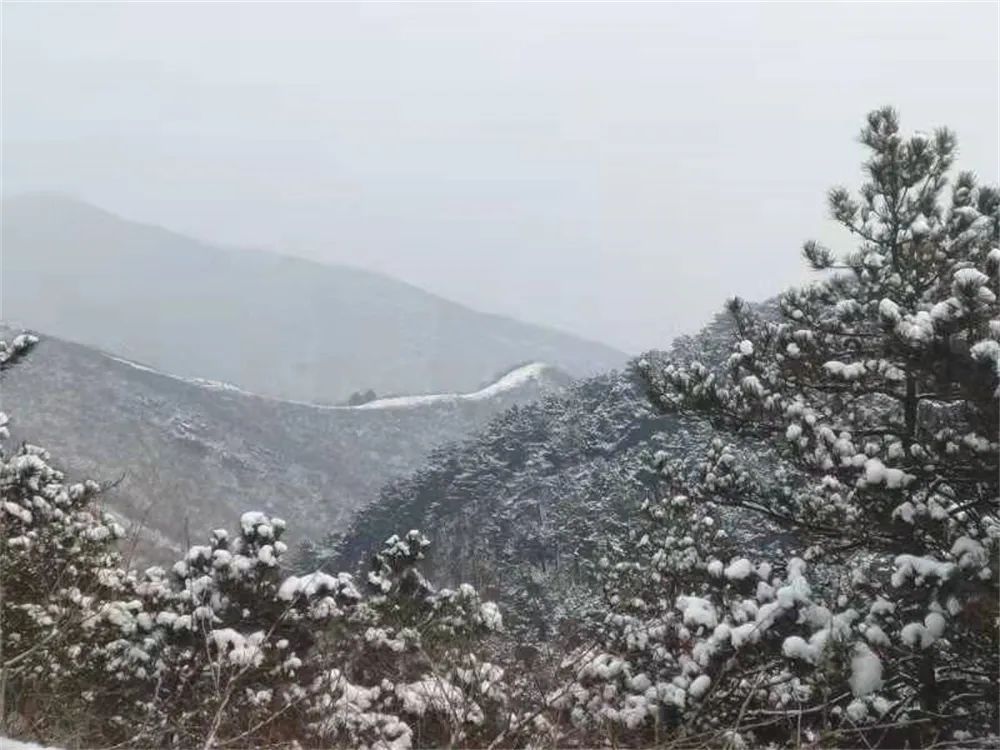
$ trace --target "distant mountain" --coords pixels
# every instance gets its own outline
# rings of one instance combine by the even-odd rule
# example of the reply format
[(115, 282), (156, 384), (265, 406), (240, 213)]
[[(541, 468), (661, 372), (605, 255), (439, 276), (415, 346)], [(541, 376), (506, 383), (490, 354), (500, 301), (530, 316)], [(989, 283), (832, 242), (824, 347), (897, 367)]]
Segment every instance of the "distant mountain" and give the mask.
[[(155, 547), (167, 548), (202, 539), (213, 527), (229, 526), (246, 510), (259, 509), (285, 518), (290, 524), (289, 539), (294, 542), (345, 526), (355, 509), (374, 498), (381, 484), (419, 468), (433, 448), (465, 437), (500, 411), (565, 387), (570, 377), (555, 368), (537, 363), (523, 365), (471, 393), (381, 398), (356, 406), (317, 406), (255, 395), (228, 384), (180, 378), (80, 345), (45, 336), (27, 359), (4, 374), (1, 405), (12, 417), (12, 437), (47, 447), (74, 476), (122, 481), (104, 496), (110, 508), (129, 521), (145, 523)], [(10, 331), (0, 329), (0, 337), (9, 338)]]
[(6, 320), (117, 354), (178, 375), (229, 381), (256, 393), (311, 402), (337, 403), (356, 391), (373, 389), (377, 394), (468, 391), (517, 362), (544, 361), (579, 377), (622, 365), (627, 357), (610, 347), (537, 326), (472, 310), (385, 276), (353, 268), (326, 265), (266, 252), (215, 247), (157, 227), (130, 222), (87, 204), (57, 195), (30, 195), (4, 200), (2, 216), (3, 273), (0, 303)]

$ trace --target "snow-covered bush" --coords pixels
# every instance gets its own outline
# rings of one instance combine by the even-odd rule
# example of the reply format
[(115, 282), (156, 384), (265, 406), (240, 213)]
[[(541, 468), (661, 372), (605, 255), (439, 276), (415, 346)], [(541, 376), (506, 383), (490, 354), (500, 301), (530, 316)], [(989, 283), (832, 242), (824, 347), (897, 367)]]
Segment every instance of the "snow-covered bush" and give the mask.
[(495, 603), (482, 601), (471, 586), (464, 584), (456, 589), (435, 589), (416, 568), (430, 543), (418, 531), (411, 531), (402, 538), (393, 535), (373, 558), (367, 577), (365, 600), (324, 635), (322, 649), (330, 667), (319, 700), (313, 703), (310, 728), (325, 746), (334, 742), (350, 746), (418, 746), (476, 745), (493, 736), (507, 706), (503, 669), (484, 658), (484, 638), (503, 630), (502, 619)]
[(224, 530), (213, 531), (210, 545), (193, 547), (173, 568), (168, 584), (159, 571), (146, 572), (146, 623), (156, 645), (149, 655), (156, 668), (146, 676), (156, 687), (143, 706), (145, 735), (134, 735), (133, 741), (181, 745), (278, 744), (294, 739), (324, 746), (409, 746), (418, 739), (424, 745), (458, 741), (487, 724), (489, 707), (502, 705), (501, 671), (475, 656), (479, 638), (503, 627), (497, 609), (468, 586), (453, 590), (435, 590), (414, 568), (428, 544), (417, 531), (390, 539), (375, 557), (366, 583), (360, 584), (349, 573), (288, 575), (281, 572), (283, 522), (252, 511), (242, 516), (240, 532), (232, 540)]
[[(42, 448), (25, 443), (10, 451), (7, 414), (0, 413), (0, 706), (0, 722), (13, 728), (26, 721), (47, 730), (86, 718), (84, 712), (72, 710), (80, 705), (79, 693), (104, 675), (95, 671), (97, 656), (105, 644), (105, 622), (118, 610), (114, 607), (124, 576), (115, 542), (125, 534), (122, 526), (96, 505), (101, 486), (94, 482), (67, 483), (62, 472), (51, 466), (49, 454)], [(17, 363), (38, 341), (33, 335), (21, 334), (8, 343), (0, 340), (0, 372)]]

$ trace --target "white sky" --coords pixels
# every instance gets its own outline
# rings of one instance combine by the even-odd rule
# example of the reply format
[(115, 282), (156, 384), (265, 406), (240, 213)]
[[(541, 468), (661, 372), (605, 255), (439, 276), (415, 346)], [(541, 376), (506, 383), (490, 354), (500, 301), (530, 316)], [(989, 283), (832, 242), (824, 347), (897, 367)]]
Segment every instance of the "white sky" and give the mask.
[(733, 293), (761, 299), (806, 276), (797, 251), (807, 237), (848, 242), (826, 219), (824, 192), (834, 183), (858, 184), (861, 151), (855, 140), (865, 112), (887, 102), (900, 108), (905, 127), (928, 130), (945, 123), (959, 132), (962, 166), (995, 183), (998, 177), (998, 3), (766, 4), (344, 4), (214, 3), (40, 4), (3, 2), (3, 175), (5, 195), (30, 190), (64, 190), (130, 218), (148, 221), (205, 239), (251, 245), (385, 272), (471, 306), (565, 329), (636, 352), (697, 328)]

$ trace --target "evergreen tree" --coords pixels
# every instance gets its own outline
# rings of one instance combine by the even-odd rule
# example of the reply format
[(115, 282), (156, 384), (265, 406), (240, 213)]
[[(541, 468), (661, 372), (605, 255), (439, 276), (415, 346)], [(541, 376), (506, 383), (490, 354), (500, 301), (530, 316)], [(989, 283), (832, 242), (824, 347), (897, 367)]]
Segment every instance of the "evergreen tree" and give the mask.
[[(998, 575), (998, 354), (1000, 350), (998, 192), (963, 172), (944, 196), (957, 141), (949, 131), (903, 136), (891, 108), (870, 113), (860, 139), (870, 153), (858, 199), (838, 187), (829, 196), (832, 214), (859, 242), (856, 250), (842, 258), (815, 242), (805, 244), (805, 257), (824, 279), (782, 295), (773, 318), (736, 299), (728, 307), (737, 334), (727, 366), (713, 369), (694, 361), (643, 365), (651, 396), (665, 411), (704, 415), (721, 432), (757, 449), (747, 452), (714, 439), (701, 462), (668, 461), (663, 501), (648, 504), (649, 530), (634, 552), (607, 561), (608, 616), (589, 652), (582, 652), (570, 685), (553, 702), (558, 720), (644, 744), (667, 731), (718, 744), (800, 741), (893, 747), (985, 738), (997, 729)], [(751, 545), (749, 555), (729, 535), (734, 514), (756, 513), (770, 543)]]

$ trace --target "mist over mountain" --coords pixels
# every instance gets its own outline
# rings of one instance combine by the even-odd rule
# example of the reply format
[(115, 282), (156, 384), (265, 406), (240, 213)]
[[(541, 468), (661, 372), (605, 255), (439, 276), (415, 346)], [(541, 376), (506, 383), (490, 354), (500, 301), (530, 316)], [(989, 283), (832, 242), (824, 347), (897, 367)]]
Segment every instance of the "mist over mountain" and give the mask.
[(474, 311), (388, 277), (346, 266), (331, 266), (267, 252), (216, 247), (160, 228), (131, 222), (90, 205), (64, 196), (44, 194), (15, 197), (4, 201), (2, 231), (4, 272), (1, 303), (5, 320), (111, 352), (177, 375), (226, 381), (260, 394), (308, 402), (338, 403), (355, 391), (373, 389), (377, 395), (471, 391), (520, 362), (542, 361), (580, 377), (622, 365), (626, 356), (610, 347), (507, 318)]
[[(104, 495), (103, 503), (127, 523), (143, 525), (143, 549), (175, 550), (202, 538), (209, 529), (232, 524), (249, 505), (287, 519), (293, 538), (300, 541), (345, 525), (357, 507), (373, 499), (382, 483), (415, 470), (433, 448), (465, 437), (505, 408), (563, 387), (570, 379), (558, 369), (538, 363), (517, 367), (476, 392), (378, 399), (356, 406), (320, 406), (262, 397), (223, 383), (180, 378), (80, 345), (45, 336), (32, 356), (3, 380), (3, 402), (20, 404), (12, 437), (45, 446), (58, 454), (60, 467), (72, 473), (118, 483)], [(0, 326), (0, 338), (11, 334)]]

